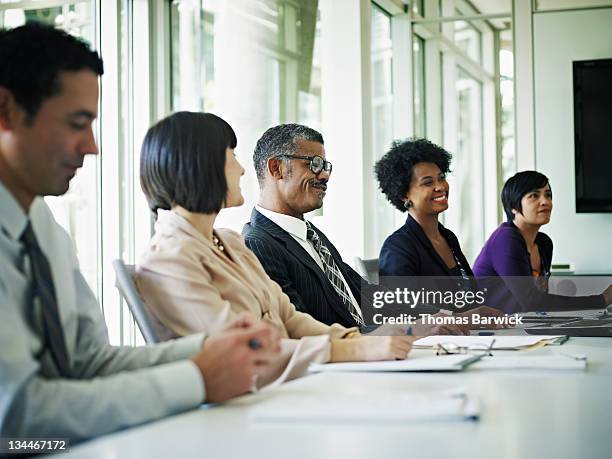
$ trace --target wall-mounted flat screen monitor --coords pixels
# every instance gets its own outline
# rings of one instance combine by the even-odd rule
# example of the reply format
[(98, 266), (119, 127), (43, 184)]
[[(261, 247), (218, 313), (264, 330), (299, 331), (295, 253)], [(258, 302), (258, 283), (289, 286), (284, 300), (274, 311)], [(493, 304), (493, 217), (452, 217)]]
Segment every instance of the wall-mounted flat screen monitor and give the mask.
[(612, 212), (612, 59), (604, 59), (573, 62), (574, 106), (576, 212)]

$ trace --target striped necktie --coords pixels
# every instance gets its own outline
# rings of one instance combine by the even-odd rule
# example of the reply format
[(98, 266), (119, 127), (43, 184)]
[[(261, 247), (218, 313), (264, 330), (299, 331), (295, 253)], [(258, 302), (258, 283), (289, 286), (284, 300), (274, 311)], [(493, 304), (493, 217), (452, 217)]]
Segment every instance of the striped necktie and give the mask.
[(364, 324), (363, 318), (352, 302), (350, 295), (345, 284), (342, 279), (340, 271), (329, 250), (322, 242), (319, 236), (313, 228), (310, 222), (306, 222), (307, 228), (307, 239), (313, 243), (315, 249), (319, 255), (323, 264), (325, 274), (340, 297), (355, 321), (360, 326)]
[(38, 243), (30, 222), (27, 226), (20, 239), (29, 258), (33, 280), (34, 294), (39, 298), (41, 306), (44, 331), (44, 339), (48, 344), (53, 358), (61, 376), (69, 378), (70, 372), (68, 355), (62, 325), (60, 319), (55, 288), (52, 277), (50, 265)]

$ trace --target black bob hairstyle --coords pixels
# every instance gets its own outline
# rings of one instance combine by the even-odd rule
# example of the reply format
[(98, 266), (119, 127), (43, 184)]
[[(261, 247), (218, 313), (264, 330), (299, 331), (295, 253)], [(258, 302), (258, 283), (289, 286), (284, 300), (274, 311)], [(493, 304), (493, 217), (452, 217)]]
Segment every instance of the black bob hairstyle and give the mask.
[(404, 206), (404, 199), (409, 189), (415, 164), (426, 162), (436, 164), (442, 173), (449, 173), (452, 155), (444, 149), (425, 139), (412, 138), (401, 141), (394, 141), (390, 149), (375, 165), (374, 170), (381, 190), (386, 196), (389, 202), (402, 212), (407, 210)]
[(225, 174), (226, 148), (236, 148), (237, 141), (235, 133), (229, 124), (215, 114), (182, 111), (173, 114), (161, 120), (148, 130), (142, 145), (140, 164), (140, 182), (152, 212), (156, 213), (158, 209), (170, 210), (176, 204), (189, 211), (199, 213), (218, 213), (224, 206), (227, 195), (227, 184)]
[(535, 171), (523, 171), (517, 173), (506, 181), (501, 192), (501, 200), (509, 223), (514, 220), (513, 208), (522, 214), (522, 210), (521, 199), (527, 194), (537, 189), (545, 187), (549, 183), (549, 179), (542, 173)]
[(60, 72), (71, 71), (89, 70), (98, 75), (103, 75), (103, 63), (98, 54), (90, 49), (85, 42), (58, 29), (36, 22), (28, 22), (27, 24), (10, 30), (0, 30), (0, 84), (11, 92), (17, 103), (25, 110), (28, 121), (32, 121), (35, 117), (44, 101), (61, 92)]

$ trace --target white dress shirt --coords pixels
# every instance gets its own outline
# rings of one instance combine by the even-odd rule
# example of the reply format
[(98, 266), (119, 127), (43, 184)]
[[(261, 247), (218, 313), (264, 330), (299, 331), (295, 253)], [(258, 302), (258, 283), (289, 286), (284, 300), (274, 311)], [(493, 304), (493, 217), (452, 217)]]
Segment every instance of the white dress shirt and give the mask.
[[(304, 248), (322, 270), (324, 272), (324, 265), (319, 255), (312, 242), (307, 239), (307, 226), (305, 220), (299, 219), (295, 217), (275, 212), (256, 205), (256, 210), (279, 226), (285, 231), (291, 235), (294, 240)], [(339, 277), (343, 283), (353, 305), (358, 314), (363, 317), (362, 311), (342, 273), (338, 269)]]
[[(56, 222), (42, 198), (36, 198), (26, 214), (10, 192), (0, 183), (0, 437), (67, 437), (73, 441), (96, 436), (196, 407), (204, 400), (205, 390), (200, 371), (190, 359), (201, 348), (203, 335), (197, 335), (159, 345), (142, 347), (115, 347), (109, 345), (106, 326), (96, 299), (79, 270), (72, 240)], [(70, 367), (70, 379), (61, 378), (50, 351), (33, 330), (42, 320), (39, 301), (34, 301), (31, 271), (20, 239), (29, 219), (40, 246), (50, 264)]]

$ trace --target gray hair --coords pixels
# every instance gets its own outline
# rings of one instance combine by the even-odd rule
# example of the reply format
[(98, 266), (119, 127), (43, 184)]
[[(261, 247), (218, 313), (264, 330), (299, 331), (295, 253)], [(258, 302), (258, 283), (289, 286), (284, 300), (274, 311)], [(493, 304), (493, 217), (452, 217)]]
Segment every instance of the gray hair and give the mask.
[(324, 145), (323, 136), (317, 131), (304, 125), (294, 124), (283, 124), (268, 129), (257, 142), (254, 153), (253, 158), (254, 165), (260, 186), (264, 183), (268, 159), (274, 156), (285, 154), (295, 154), (297, 146), (296, 141), (301, 140), (313, 141)]

